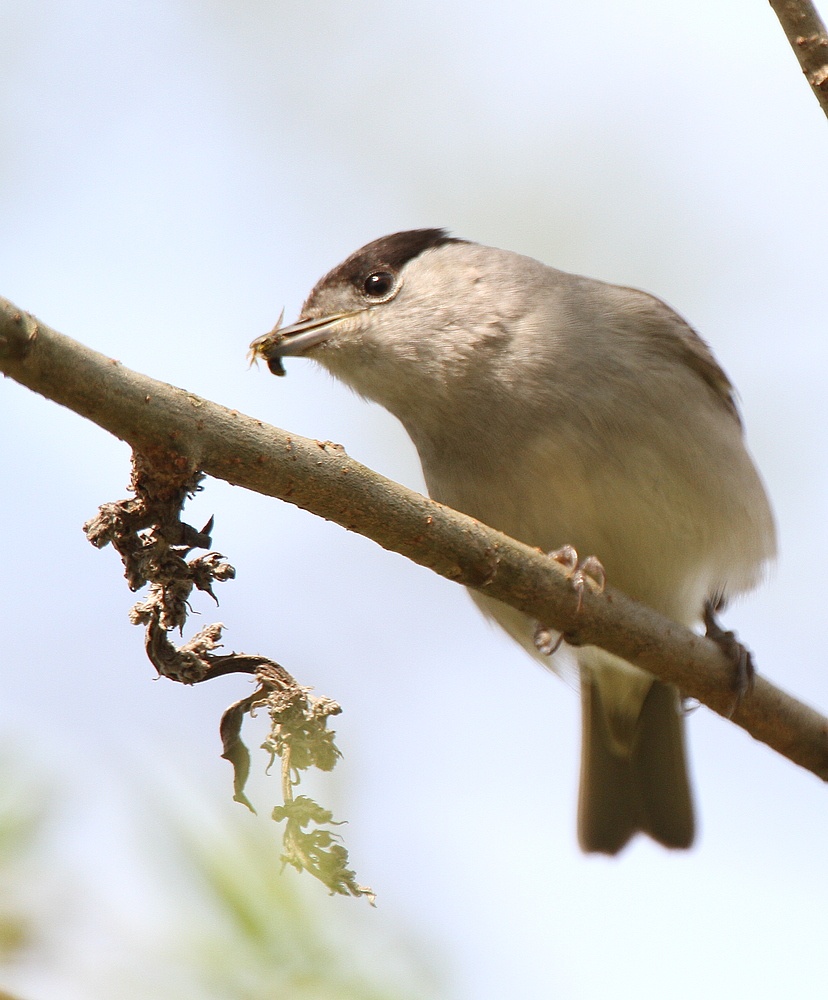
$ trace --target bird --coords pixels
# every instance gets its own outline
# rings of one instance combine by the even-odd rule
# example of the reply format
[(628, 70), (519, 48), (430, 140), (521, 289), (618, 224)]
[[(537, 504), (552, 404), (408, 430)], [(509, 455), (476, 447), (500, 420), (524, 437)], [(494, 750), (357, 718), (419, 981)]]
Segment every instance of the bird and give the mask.
[[(330, 271), (311, 290), (295, 323), (277, 327), (251, 344), (252, 357), (264, 359), (274, 374), (285, 374), (283, 358), (300, 356), (312, 359), (362, 396), (381, 404), (400, 421), (417, 448), (429, 496), (531, 546), (553, 553), (591, 553), (613, 586), (685, 627), (714, 622), (713, 612), (759, 584), (776, 552), (774, 519), (764, 485), (748, 451), (733, 386), (700, 336), (663, 301), (645, 292), (558, 270), (530, 257), (452, 236), (445, 229), (427, 228), (394, 233), (367, 244)], [(615, 856), (638, 832), (673, 850), (692, 846), (696, 827), (680, 691), (598, 646), (574, 648), (582, 711), (581, 773), (578, 800), (578, 840), (584, 852)], [(548, 663), (537, 642), (538, 622), (473, 589), (475, 603), (532, 655)]]

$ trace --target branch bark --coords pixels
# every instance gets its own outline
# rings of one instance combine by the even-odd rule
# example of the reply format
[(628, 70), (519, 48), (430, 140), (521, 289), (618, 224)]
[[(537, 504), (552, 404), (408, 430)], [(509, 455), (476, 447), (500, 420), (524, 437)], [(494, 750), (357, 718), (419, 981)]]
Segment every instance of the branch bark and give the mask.
[(808, 0), (769, 0), (796, 55), (802, 69), (824, 112), (828, 117), (828, 33), (814, 5)]
[[(212, 476), (291, 503), (370, 538), (449, 579), (490, 595), (563, 633), (572, 644), (596, 644), (653, 673), (728, 718), (733, 707), (733, 668), (718, 646), (608, 587), (602, 595), (584, 591), (582, 607), (562, 568), (544, 554), (383, 477), (351, 459), (340, 445), (305, 439), (136, 372), (47, 327), (0, 298), (0, 370), (23, 385), (77, 412), (131, 445), (135, 451), (164, 466), (203, 471)], [(828, 781), (828, 719), (757, 675), (755, 685), (736, 708), (731, 721), (794, 762)]]

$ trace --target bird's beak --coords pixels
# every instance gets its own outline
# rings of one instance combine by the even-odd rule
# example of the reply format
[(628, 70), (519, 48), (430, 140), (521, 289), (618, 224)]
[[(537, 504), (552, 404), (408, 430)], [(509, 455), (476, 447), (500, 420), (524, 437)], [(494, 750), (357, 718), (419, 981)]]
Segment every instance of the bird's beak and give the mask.
[(282, 315), (271, 331), (253, 341), (250, 346), (249, 353), (251, 363), (261, 358), (266, 361), (271, 372), (280, 376), (286, 374), (280, 359), (289, 356), (301, 355), (311, 348), (327, 340), (331, 335), (333, 328), (343, 320), (355, 313), (336, 313), (330, 315), (302, 320), (286, 327), (281, 327)]

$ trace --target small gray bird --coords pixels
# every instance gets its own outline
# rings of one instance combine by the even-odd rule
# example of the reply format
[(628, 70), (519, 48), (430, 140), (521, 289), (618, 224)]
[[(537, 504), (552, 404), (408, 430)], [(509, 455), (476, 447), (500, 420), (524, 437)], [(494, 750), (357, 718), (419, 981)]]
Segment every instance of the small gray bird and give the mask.
[[(390, 234), (363, 247), (324, 277), (311, 292), (296, 323), (258, 339), (251, 347), (276, 374), (283, 374), (282, 357), (310, 356), (363, 396), (381, 403), (402, 422), (418, 450), (430, 496), (545, 552), (570, 545), (579, 553), (596, 554), (613, 585), (686, 627), (698, 624), (708, 610), (755, 586), (775, 553), (775, 530), (766, 492), (745, 446), (731, 384), (700, 337), (663, 302), (643, 292), (561, 272), (528, 257), (450, 237), (440, 228)], [(584, 851), (616, 854), (638, 830), (671, 848), (687, 848), (693, 842), (695, 826), (678, 692), (640, 669), (594, 646), (575, 650), (582, 694), (583, 735), (578, 837)], [(534, 656), (536, 623), (506, 605), (472, 591), (475, 602)]]

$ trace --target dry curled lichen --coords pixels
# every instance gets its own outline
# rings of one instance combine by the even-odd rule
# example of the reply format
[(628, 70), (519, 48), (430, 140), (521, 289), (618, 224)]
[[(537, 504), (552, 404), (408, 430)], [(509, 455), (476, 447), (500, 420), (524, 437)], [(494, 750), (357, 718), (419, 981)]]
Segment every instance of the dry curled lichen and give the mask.
[(175, 463), (160, 475), (146, 457), (134, 456), (131, 486), (134, 497), (100, 506), (98, 514), (83, 526), (89, 540), (99, 548), (112, 544), (122, 558), (129, 589), (136, 591), (148, 585), (147, 595), (129, 611), (132, 624), (145, 626), (145, 652), (161, 676), (189, 685), (231, 673), (253, 674), (258, 684), (255, 692), (226, 709), (219, 726), (224, 756), (234, 770), (234, 799), (253, 809), (244, 792), (250, 768), (250, 755), (240, 735), (244, 717), (262, 707), (270, 714), (271, 730), (263, 745), (273, 763), (277, 756), (281, 762), (283, 804), (272, 811), (274, 820), (285, 821), (282, 861), (319, 879), (333, 893), (375, 897), (369, 888), (357, 884), (354, 872), (347, 867), (348, 855), (337, 834), (324, 828), (335, 823), (331, 813), (306, 796), (293, 796), (301, 771), (313, 767), (329, 772), (341, 756), (326, 722), (342, 708), (327, 698), (315, 698), (276, 662), (264, 656), (239, 653), (219, 653), (223, 624), (209, 624), (180, 646), (170, 641), (170, 632), (182, 632), (190, 609), (189, 601), (194, 588), (214, 597), (213, 584), (235, 578), (235, 570), (218, 551), (191, 557), (193, 549), (210, 549), (213, 519), (200, 531), (180, 520), (185, 500), (201, 489), (201, 473), (182, 476)]

